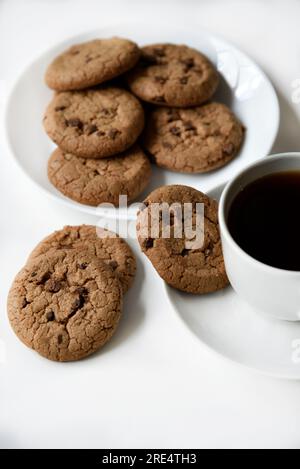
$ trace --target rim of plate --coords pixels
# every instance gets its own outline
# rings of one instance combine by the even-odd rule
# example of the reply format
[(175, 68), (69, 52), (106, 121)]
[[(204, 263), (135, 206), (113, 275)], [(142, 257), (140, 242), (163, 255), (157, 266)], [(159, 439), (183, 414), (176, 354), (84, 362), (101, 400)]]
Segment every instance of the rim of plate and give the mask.
[[(39, 55), (30, 61), (12, 83), (4, 103), (4, 126), (5, 144), (10, 154), (18, 167), (26, 177), (30, 181), (49, 198), (63, 204), (68, 207), (93, 216), (102, 216), (108, 219), (115, 219), (132, 221), (137, 219), (137, 204), (142, 203), (139, 201), (134, 201), (135, 206), (127, 208), (126, 210), (115, 207), (114, 209), (110, 208), (96, 207), (79, 203), (70, 199), (59, 193), (57, 194), (50, 191), (28, 174), (15, 153), (9, 133), (8, 116), (10, 109), (10, 104), (16, 88), (31, 68), (41, 60), (47, 54), (55, 55), (57, 49), (66, 47), (72, 42), (88, 40), (84, 38), (114, 29), (117, 31), (119, 27), (137, 27), (137, 22), (118, 22), (70, 36), (52, 45), (39, 53)], [(192, 28), (197, 28), (200, 33), (225, 44), (245, 57), (253, 66), (257, 68), (269, 86), (273, 100), (275, 115), (273, 115), (274, 123), (272, 138), (270, 138), (270, 143), (264, 155), (258, 158), (258, 160), (268, 155), (272, 148), (279, 130), (280, 118), (280, 109), (278, 97), (272, 82), (262, 68), (246, 53), (230, 41), (217, 34), (211, 32), (205, 28), (193, 23)], [(167, 27), (170, 28), (164, 21), (158, 21), (155, 26)], [(175, 26), (173, 30), (187, 32), (187, 29)], [(147, 24), (138, 22), (139, 28), (140, 27)], [(206, 190), (211, 191), (215, 188), (212, 186)], [(224, 179), (224, 184), (229, 180)], [(223, 186), (222, 182), (219, 187)]]
[[(201, 348), (213, 354), (214, 356), (226, 361), (228, 363), (235, 366), (252, 372), (261, 375), (276, 379), (294, 381), (300, 381), (300, 373), (298, 377), (290, 374), (278, 373), (261, 369), (255, 367), (244, 363), (240, 360), (236, 360), (231, 357), (220, 352), (207, 342), (199, 338), (199, 337), (183, 318), (177, 306), (176, 302), (173, 298), (172, 293), (174, 289), (165, 282), (164, 283), (164, 288), (170, 305), (173, 313), (176, 317), (179, 323), (183, 324), (186, 331), (193, 337), (193, 341), (198, 344)], [(208, 191), (208, 195), (214, 192), (220, 193), (220, 197), (221, 196), (227, 184), (223, 183)]]

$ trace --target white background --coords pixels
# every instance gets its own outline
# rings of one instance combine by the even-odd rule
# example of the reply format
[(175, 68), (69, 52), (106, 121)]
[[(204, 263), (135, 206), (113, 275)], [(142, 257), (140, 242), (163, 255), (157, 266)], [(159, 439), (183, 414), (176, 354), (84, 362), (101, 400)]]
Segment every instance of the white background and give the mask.
[[(226, 362), (203, 349), (182, 325), (168, 303), (162, 283), (147, 260), (142, 258), (134, 241), (133, 245), (139, 260), (138, 277), (133, 290), (129, 293), (121, 326), (110, 344), (92, 358), (75, 364), (59, 364), (48, 362), (24, 347), (12, 334), (6, 318), (6, 299), (8, 290), (14, 276), (24, 263), (29, 252), (42, 237), (66, 224), (94, 223), (95, 219), (66, 208), (40, 194), (20, 172), (5, 149), (3, 127), (1, 121), (0, 140), (0, 195), (1, 199), (0, 262), (0, 447), (38, 447), (155, 448), (223, 447), (227, 448), (278, 447), (300, 448), (300, 383), (275, 380), (253, 373)], [(256, 60), (272, 79), (279, 95), (282, 117), (281, 127), (274, 151), (300, 150), (300, 105), (292, 102), (292, 81), (300, 77), (299, 0), (215, 0), (131, 1), (97, 0), (0, 0), (0, 105), (1, 109), (12, 82), (27, 64), (39, 54), (65, 37), (110, 24), (142, 18), (151, 24), (158, 18), (192, 27), (203, 26), (233, 42)]]

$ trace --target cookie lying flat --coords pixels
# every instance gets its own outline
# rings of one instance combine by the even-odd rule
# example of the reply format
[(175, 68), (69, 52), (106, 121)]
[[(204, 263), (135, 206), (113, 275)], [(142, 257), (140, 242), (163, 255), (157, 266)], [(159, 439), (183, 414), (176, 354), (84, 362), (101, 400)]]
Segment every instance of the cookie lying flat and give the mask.
[[(177, 289), (188, 292), (202, 294), (216, 291), (225, 287), (228, 283), (222, 252), (217, 213), (217, 202), (211, 199), (202, 193), (190, 187), (177, 185), (160, 187), (149, 195), (144, 202), (145, 208), (139, 212), (137, 222), (137, 236), (142, 250), (150, 260), (157, 272), (168, 284)], [(185, 233), (180, 229), (181, 236), (176, 235), (175, 227), (180, 227), (183, 212), (178, 214), (174, 214), (162, 226), (162, 218), (166, 219), (160, 213), (158, 217), (152, 216), (149, 221), (151, 206), (155, 203), (159, 204), (164, 203), (171, 204), (178, 203), (182, 210), (185, 203), (191, 203), (193, 208), (192, 226), (194, 230), (196, 221), (195, 212), (197, 203), (204, 204), (204, 241), (192, 250)], [(159, 231), (155, 238), (150, 230), (156, 219), (159, 224)], [(170, 225), (170, 237), (162, 237), (162, 228)], [(184, 227), (188, 227), (188, 218), (185, 222)]]
[(8, 298), (8, 315), (12, 328), (20, 340), (46, 358), (57, 361), (69, 361), (81, 359), (93, 353), (104, 345), (112, 336), (118, 324), (121, 315), (122, 299), (122, 290), (119, 281), (109, 266), (89, 254), (80, 253), (76, 250), (68, 251), (61, 250), (51, 253), (47, 253), (26, 265), (16, 277), (10, 290)]
[(163, 44), (154, 44), (142, 48), (142, 54), (141, 59), (135, 68), (128, 73), (128, 83), (132, 92), (141, 99), (145, 101), (167, 106), (184, 107), (199, 105), (210, 99), (215, 92), (219, 83), (219, 76), (217, 71), (208, 59), (202, 54), (196, 50), (183, 45)]
[(191, 173), (204, 173), (224, 166), (236, 156), (241, 146), (244, 136), (244, 128), (231, 111), (225, 105), (218, 103), (211, 103), (199, 107), (184, 109), (156, 108), (149, 114), (145, 131), (142, 140), (143, 147), (151, 154), (157, 165), (175, 171)]
[(48, 177), (52, 184), (61, 192), (66, 196), (80, 203), (96, 206), (102, 203), (111, 203), (118, 207), (120, 195), (127, 195), (129, 202), (133, 200), (142, 192), (149, 182), (151, 173), (151, 166), (149, 160), (141, 149), (135, 145), (119, 156), (105, 159), (88, 159), (80, 158), (68, 153), (65, 153), (58, 148), (52, 154), (48, 163)]
[(140, 56), (140, 51), (138, 47), (134, 42), (120, 38), (114, 37), (109, 39), (98, 39), (83, 43), (74, 45), (54, 59), (46, 71), (45, 80), (48, 86), (57, 91), (78, 90), (97, 85), (118, 76), (127, 71), (135, 65)]
[(134, 143), (142, 131), (144, 124), (144, 115), (142, 107), (136, 98), (126, 91), (116, 88), (111, 87), (84, 91), (67, 91), (56, 94), (47, 108), (44, 119), (44, 127), (49, 136), (62, 150), (84, 158), (102, 158), (111, 156), (124, 151)]
[(62, 229), (51, 234), (39, 243), (32, 252), (28, 260), (29, 262), (34, 260), (41, 255), (47, 255), (58, 250), (63, 250), (78, 249), (86, 251), (111, 267), (121, 283), (124, 293), (129, 289), (133, 281), (136, 270), (136, 261), (133, 253), (126, 241), (121, 238), (116, 234), (103, 228), (90, 225), (82, 225), (78, 226), (66, 226)]

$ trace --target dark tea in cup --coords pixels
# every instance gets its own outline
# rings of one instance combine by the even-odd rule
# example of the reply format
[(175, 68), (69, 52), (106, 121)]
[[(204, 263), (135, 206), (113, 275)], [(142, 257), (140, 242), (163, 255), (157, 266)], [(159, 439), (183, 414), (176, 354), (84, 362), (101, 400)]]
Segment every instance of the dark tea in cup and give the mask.
[(265, 264), (285, 270), (300, 271), (300, 171), (296, 170), (275, 173), (264, 176), (247, 185), (236, 195), (229, 208), (227, 223), (230, 233), (236, 242), (244, 251), (255, 259)]

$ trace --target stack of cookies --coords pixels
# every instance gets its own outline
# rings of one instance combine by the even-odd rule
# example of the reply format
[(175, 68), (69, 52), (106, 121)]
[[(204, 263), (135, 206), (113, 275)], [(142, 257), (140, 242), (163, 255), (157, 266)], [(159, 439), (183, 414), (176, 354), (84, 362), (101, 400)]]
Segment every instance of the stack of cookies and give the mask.
[(244, 128), (231, 111), (223, 104), (215, 102), (210, 102), (217, 89), (220, 78), (218, 72), (210, 61), (200, 52), (183, 45), (157, 44), (142, 48), (142, 56), (140, 61), (137, 65), (128, 75), (128, 81), (131, 91), (143, 101), (152, 103), (152, 107), (147, 114), (146, 127), (142, 137), (142, 145), (158, 166), (174, 171), (190, 173), (202, 173), (214, 170), (223, 166), (233, 159), (237, 154), (242, 144), (244, 133)]
[[(119, 195), (127, 195), (129, 202), (135, 199), (149, 183), (151, 166), (144, 152), (160, 167), (179, 172), (202, 173), (214, 170), (228, 163), (237, 155), (244, 137), (244, 128), (231, 111), (223, 104), (210, 101), (217, 89), (219, 82), (219, 74), (211, 62), (201, 53), (184, 45), (162, 44), (146, 46), (141, 49), (130, 40), (118, 38), (91, 41), (73, 46), (56, 58), (49, 66), (46, 73), (46, 84), (57, 92), (48, 107), (44, 119), (44, 126), (48, 135), (58, 146), (51, 156), (48, 165), (48, 176), (53, 185), (66, 196), (81, 203), (96, 206), (101, 203), (111, 203), (117, 206), (119, 202)], [(143, 104), (147, 113), (145, 122)], [(140, 148), (136, 142), (139, 137)]]
[(80, 226), (67, 226), (49, 236), (39, 243), (30, 255), (26, 264), (16, 277), (9, 292), (8, 301), (8, 315), (12, 328), (22, 342), (46, 358), (57, 361), (69, 361), (81, 359), (97, 351), (112, 337), (121, 316), (123, 295), (130, 287), (135, 276), (136, 264), (134, 254), (125, 241), (112, 232), (94, 226), (82, 225)]
[(51, 156), (48, 165), (48, 175), (50, 180), (63, 194), (80, 203), (96, 206), (102, 203), (111, 203), (117, 206), (119, 202), (119, 194), (127, 195), (129, 202), (137, 197), (148, 184), (151, 171), (150, 162), (136, 142), (144, 127), (144, 112), (139, 100), (126, 90), (112, 84), (111, 80), (123, 74), (136, 65), (140, 57), (140, 51), (136, 44), (126, 39), (112, 38), (111, 39), (95, 40), (82, 44), (73, 46), (54, 60), (46, 71), (46, 84), (56, 92), (46, 111), (44, 118), (44, 126), (48, 135), (58, 146)]

